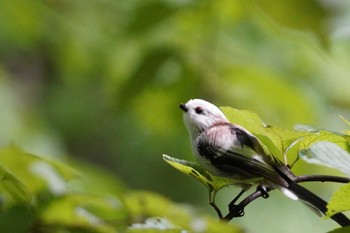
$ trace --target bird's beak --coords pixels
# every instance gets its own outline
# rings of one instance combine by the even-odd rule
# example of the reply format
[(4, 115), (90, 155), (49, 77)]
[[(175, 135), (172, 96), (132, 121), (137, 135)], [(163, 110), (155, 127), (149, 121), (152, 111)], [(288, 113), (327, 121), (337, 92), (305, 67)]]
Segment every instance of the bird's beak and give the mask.
[(185, 104), (182, 104), (182, 102), (179, 106), (179, 108), (185, 112), (189, 111), (188, 110), (188, 109)]

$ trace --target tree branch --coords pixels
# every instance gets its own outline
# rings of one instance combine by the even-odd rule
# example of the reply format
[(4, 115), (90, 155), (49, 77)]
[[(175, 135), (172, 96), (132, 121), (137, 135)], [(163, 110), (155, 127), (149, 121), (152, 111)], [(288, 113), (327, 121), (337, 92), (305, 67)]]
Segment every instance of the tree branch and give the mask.
[[(234, 218), (238, 217), (242, 217), (244, 214), (244, 208), (259, 197), (264, 197), (264, 198), (268, 197), (267, 193), (273, 190), (273, 188), (266, 188), (264, 189), (258, 189), (254, 192), (241, 201), (238, 205), (235, 205), (235, 202), (238, 200), (239, 196), (235, 198), (229, 205), (229, 213), (223, 218), (221, 214), (221, 220), (226, 222), (230, 221)], [(295, 177), (294, 182), (298, 183), (305, 182), (327, 182), (346, 183), (350, 183), (350, 178), (344, 177), (335, 176), (321, 175), (304, 175)], [(341, 220), (339, 224), (343, 226), (348, 225), (349, 219), (347, 219), (345, 215), (339, 213), (330, 217), (334, 220), (337, 219)], [(341, 223), (344, 222), (344, 224)]]
[(333, 176), (325, 175), (301, 175), (303, 176), (298, 176), (293, 180), (297, 183), (306, 182), (328, 182), (345, 183), (350, 183), (350, 178), (346, 177)]

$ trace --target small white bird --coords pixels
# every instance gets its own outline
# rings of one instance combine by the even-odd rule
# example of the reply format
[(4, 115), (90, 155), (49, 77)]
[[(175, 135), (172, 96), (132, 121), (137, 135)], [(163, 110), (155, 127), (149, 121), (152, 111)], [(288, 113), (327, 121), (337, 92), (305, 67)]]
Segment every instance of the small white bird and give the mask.
[(266, 185), (271, 187), (280, 189), (293, 199), (299, 199), (288, 190), (288, 182), (276, 171), (276, 167), (280, 167), (286, 169), (281, 162), (272, 156), (265, 153), (258, 139), (243, 127), (235, 124), (231, 124), (219, 108), (209, 102), (199, 99), (193, 99), (184, 104), (179, 104), (184, 113), (184, 122), (189, 132), (192, 144), (192, 148), (196, 159), (204, 168), (214, 175), (230, 178), (237, 180), (242, 180), (242, 189), (248, 189), (251, 185), (245, 184), (243, 180), (255, 178), (264, 178), (259, 181), (261, 185)]
[(265, 152), (259, 140), (251, 133), (241, 126), (230, 123), (220, 109), (214, 105), (204, 100), (198, 99), (191, 99), (187, 103), (178, 105), (183, 112), (184, 117), (184, 121), (190, 135), (194, 155), (197, 161), (207, 170), (214, 175), (242, 181), (242, 188), (246, 190), (252, 185), (243, 181), (247, 179), (258, 178), (257, 184), (262, 187), (275, 188), (280, 190), (287, 196), (295, 200), (300, 199), (304, 201), (324, 214), (327, 212), (327, 203), (316, 195), (293, 181), (295, 175), (279, 160), (272, 155)]

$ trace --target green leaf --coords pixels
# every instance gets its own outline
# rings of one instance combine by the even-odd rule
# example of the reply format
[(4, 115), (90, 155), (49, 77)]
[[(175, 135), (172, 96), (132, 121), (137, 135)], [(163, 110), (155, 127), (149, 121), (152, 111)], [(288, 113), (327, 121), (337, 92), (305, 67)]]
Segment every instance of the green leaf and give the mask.
[(192, 162), (184, 160), (177, 159), (164, 154), (163, 159), (172, 166), (184, 174), (189, 175), (193, 177), (207, 188), (209, 192), (209, 199), (211, 203), (215, 203), (215, 196), (218, 191), (223, 188), (229, 185), (253, 184), (262, 179), (263, 178), (257, 178), (241, 180), (238, 180), (215, 176), (211, 174), (200, 166), (199, 164)]
[(330, 200), (327, 206), (327, 216), (330, 216), (340, 212), (346, 211), (350, 210), (350, 183), (340, 187), (333, 195)]
[(306, 135), (301, 142), (299, 149), (304, 149), (308, 148), (313, 144), (317, 142), (324, 141), (328, 141), (336, 144), (342, 148), (346, 149), (348, 147), (348, 143), (344, 136), (328, 131), (324, 130), (318, 130), (320, 131), (312, 132), (308, 132), (310, 133)]
[(79, 194), (69, 194), (61, 197), (50, 202), (49, 205), (42, 209), (40, 215), (41, 221), (47, 226), (53, 227), (58, 226), (66, 228), (79, 228), (98, 233), (116, 233), (115, 228), (104, 220), (124, 221), (124, 214), (122, 214), (122, 206), (119, 200), (98, 196)]
[(233, 184), (235, 181), (231, 179), (218, 177), (216, 176), (211, 175), (208, 171), (204, 170), (199, 164), (192, 162), (175, 158), (172, 157), (164, 154), (163, 159), (172, 166), (181, 172), (187, 175), (189, 175), (193, 177), (198, 181), (208, 188), (209, 191), (217, 191), (221, 189), (226, 186)]
[(263, 145), (268, 147), (263, 149), (268, 149), (269, 152), (276, 156), (282, 156), (282, 146), (277, 141), (281, 139), (272, 131), (268, 132), (267, 126), (261, 119), (258, 115), (252, 112), (245, 110), (240, 110), (229, 107), (221, 107), (221, 109), (230, 122), (237, 124), (242, 126), (259, 138), (263, 143)]
[(266, 126), (267, 126), (257, 114), (246, 110), (242, 110), (236, 109), (229, 107), (221, 107), (221, 109), (227, 118), (233, 123), (238, 124), (246, 128), (251, 131), (253, 131), (257, 133), (261, 133), (265, 132)]
[[(232, 123), (237, 124), (242, 126), (259, 138), (262, 143), (266, 146), (268, 151), (270, 151), (273, 155), (282, 159), (282, 157), (286, 155), (289, 150), (298, 141), (309, 134), (308, 132), (292, 130), (288, 130), (276, 127), (266, 125), (257, 114), (250, 112), (246, 110), (240, 110), (228, 107), (223, 107), (221, 108), (225, 115)], [(289, 155), (295, 157), (298, 155), (295, 152), (294, 154)]]
[(349, 175), (350, 175), (350, 154), (338, 145), (332, 142), (324, 141), (320, 141), (315, 143), (314, 143), (307, 149), (301, 150), (299, 153), (300, 157), (307, 162), (310, 163), (318, 164), (326, 166), (337, 169)]
[(350, 226), (346, 226), (348, 227), (343, 227), (327, 232), (330, 233), (349, 233), (350, 231)]
[(22, 181), (7, 169), (0, 165), (0, 194), (2, 190), (6, 192), (5, 196), (7, 193), (11, 199), (12, 198), (17, 201), (22, 202), (30, 202), (32, 198), (33, 197), (31, 193)]
[(0, 176), (1, 180), (0, 191), (6, 198), (5, 202), (8, 206), (13, 201), (18, 201), (31, 202), (34, 195), (44, 190), (48, 190), (55, 195), (60, 195), (67, 192), (67, 181), (75, 177), (77, 173), (73, 169), (62, 163), (57, 161), (54, 161), (31, 154), (25, 152), (14, 146), (4, 148), (0, 148)]

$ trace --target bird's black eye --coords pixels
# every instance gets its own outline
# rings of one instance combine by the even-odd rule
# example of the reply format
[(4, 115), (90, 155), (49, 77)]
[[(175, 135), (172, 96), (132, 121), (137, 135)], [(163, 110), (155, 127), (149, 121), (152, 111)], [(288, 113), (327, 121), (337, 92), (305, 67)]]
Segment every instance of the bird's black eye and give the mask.
[(196, 107), (195, 110), (196, 113), (199, 114), (203, 114), (204, 111), (203, 110), (201, 107)]

